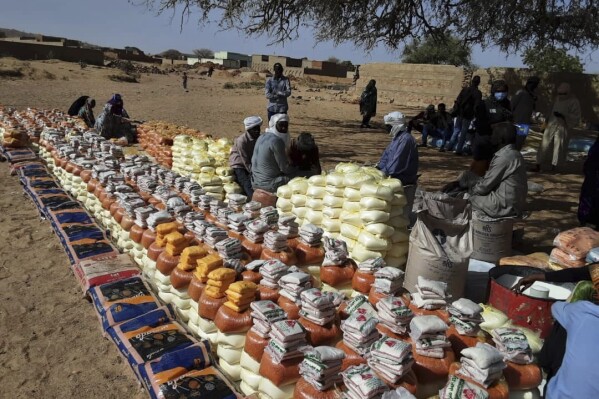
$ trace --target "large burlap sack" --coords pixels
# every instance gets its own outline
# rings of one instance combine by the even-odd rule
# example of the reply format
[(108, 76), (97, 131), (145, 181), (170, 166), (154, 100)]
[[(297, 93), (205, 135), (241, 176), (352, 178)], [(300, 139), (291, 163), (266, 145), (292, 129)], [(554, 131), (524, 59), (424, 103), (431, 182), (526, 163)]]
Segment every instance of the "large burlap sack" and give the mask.
[(473, 240), (471, 226), (471, 207), (467, 200), (448, 197), (446, 194), (423, 192), (417, 203), (417, 219), (410, 236), (410, 245), (404, 287), (413, 293), (419, 276), (434, 280), (447, 282), (449, 292), (453, 298), (462, 298), (464, 291), (469, 261), (473, 248)]

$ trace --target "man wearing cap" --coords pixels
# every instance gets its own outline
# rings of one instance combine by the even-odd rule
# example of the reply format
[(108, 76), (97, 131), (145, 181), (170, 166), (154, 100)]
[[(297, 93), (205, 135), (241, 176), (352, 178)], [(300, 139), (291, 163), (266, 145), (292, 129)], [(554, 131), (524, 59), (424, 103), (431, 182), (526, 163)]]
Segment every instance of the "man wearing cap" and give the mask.
[(251, 180), (251, 175), (252, 157), (256, 143), (261, 131), (262, 119), (258, 116), (251, 116), (244, 119), (244, 124), (246, 132), (237, 138), (231, 150), (229, 162), (234, 172), (236, 180), (243, 190), (248, 199), (252, 199), (253, 191)]
[(291, 94), (291, 87), (289, 79), (283, 75), (283, 67), (280, 63), (276, 63), (273, 68), (274, 72), (274, 76), (270, 78), (266, 81), (265, 92), (266, 98), (269, 100), (267, 109), (268, 115), (268, 119), (270, 122), (271, 117), (276, 114), (286, 114), (288, 111), (288, 103), (287, 99)]
[(287, 183), (291, 178), (293, 168), (291, 167), (288, 152), (291, 143), (288, 132), (288, 127), (289, 117), (285, 114), (274, 114), (270, 120), (268, 129), (257, 140), (252, 159), (252, 185), (255, 190), (260, 189), (272, 193), (276, 192), (278, 187)]

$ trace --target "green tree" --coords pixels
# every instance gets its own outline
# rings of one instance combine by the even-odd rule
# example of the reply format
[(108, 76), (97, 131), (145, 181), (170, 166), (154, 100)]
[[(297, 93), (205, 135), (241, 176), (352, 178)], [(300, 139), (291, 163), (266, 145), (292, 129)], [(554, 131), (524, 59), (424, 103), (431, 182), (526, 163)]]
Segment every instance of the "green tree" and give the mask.
[(215, 20), (224, 29), (239, 29), (249, 36), (265, 35), (271, 38), (273, 43), (284, 42), (297, 38), (301, 29), (313, 28), (316, 41), (332, 41), (336, 44), (350, 42), (369, 51), (381, 43), (394, 51), (414, 39), (429, 35), (440, 37), (451, 35), (466, 44), (477, 44), (483, 47), (496, 46), (505, 52), (514, 52), (527, 47), (552, 44), (569, 48), (599, 47), (599, 5), (597, 0), (458, 0), (284, 0), (128, 0), (136, 4), (142, 3), (157, 14), (179, 12), (181, 25), (196, 14), (203, 25)]
[(184, 55), (179, 51), (174, 49), (170, 49), (158, 54), (161, 56), (165, 58), (173, 60), (178, 59), (179, 59)]
[(526, 50), (523, 55), (523, 61), (529, 68), (538, 73), (567, 72), (582, 73), (584, 69), (581, 60), (578, 56), (568, 54), (566, 50), (553, 47), (534, 47)]
[(414, 39), (411, 43), (404, 47), (402, 55), (402, 62), (413, 64), (435, 64), (461, 66), (468, 67), (472, 65), (471, 60), (471, 49), (462, 43), (459, 39), (452, 37), (439, 38), (429, 35), (422, 40)]

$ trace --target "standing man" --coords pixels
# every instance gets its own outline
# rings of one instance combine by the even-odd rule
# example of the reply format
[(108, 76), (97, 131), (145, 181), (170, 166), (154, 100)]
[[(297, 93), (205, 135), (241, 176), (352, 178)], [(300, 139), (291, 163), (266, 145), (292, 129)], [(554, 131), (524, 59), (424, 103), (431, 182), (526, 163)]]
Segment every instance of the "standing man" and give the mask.
[(262, 119), (258, 116), (251, 116), (244, 119), (244, 124), (246, 132), (237, 138), (231, 150), (229, 162), (232, 169), (233, 169), (236, 181), (242, 188), (249, 201), (253, 195), (253, 190), (251, 180), (251, 175), (252, 157), (256, 143), (261, 131)]
[(186, 72), (183, 72), (182, 81), (183, 88), (186, 92), (187, 91), (187, 87), (188, 77)]
[(408, 130), (404, 115), (400, 112), (396, 111), (388, 114), (384, 118), (385, 127), (392, 137), (392, 141), (386, 148), (379, 162), (376, 167), (384, 173), (387, 177), (391, 177), (399, 179), (404, 187), (404, 191), (407, 201), (404, 214), (412, 226), (414, 220), (412, 209), (415, 197), (417, 185), (419, 161), (418, 152), (415, 139)]
[(480, 83), (480, 76), (474, 76), (470, 86), (461, 90), (455, 102), (454, 108), (454, 112), (457, 116), (452, 137), (446, 148), (447, 151), (455, 150), (455, 155), (462, 155), (464, 145), (466, 140), (469, 127), (475, 115), (475, 109), (482, 100), (482, 94), (478, 87)]
[(537, 98), (534, 92), (540, 83), (540, 79), (536, 76), (528, 78), (524, 88), (517, 91), (511, 102), (514, 123), (517, 128), (517, 135), (516, 148), (520, 151), (529, 133), (533, 111), (534, 113)]
[(266, 98), (269, 100), (267, 109), (268, 115), (268, 119), (270, 122), (271, 117), (276, 114), (287, 114), (288, 110), (288, 103), (287, 99), (291, 94), (291, 87), (289, 79), (283, 75), (283, 67), (279, 62), (273, 65), (274, 75), (266, 81), (265, 92)]
[(537, 165), (535, 171), (540, 171), (543, 164), (550, 160), (552, 171), (554, 171), (562, 164), (565, 159), (568, 148), (569, 131), (580, 124), (581, 114), (580, 104), (578, 99), (570, 93), (570, 85), (567, 83), (562, 83), (558, 86), (557, 95), (548, 123), (547, 127), (544, 132), (541, 146), (537, 154)]
[(290, 146), (290, 138), (288, 132), (288, 126), (289, 118), (287, 114), (276, 114), (271, 117), (269, 127), (264, 134), (259, 137), (256, 143), (252, 159), (251, 175), (252, 177), (252, 185), (254, 190), (260, 189), (274, 194), (279, 186), (286, 184), (291, 179), (292, 169), (287, 151)]

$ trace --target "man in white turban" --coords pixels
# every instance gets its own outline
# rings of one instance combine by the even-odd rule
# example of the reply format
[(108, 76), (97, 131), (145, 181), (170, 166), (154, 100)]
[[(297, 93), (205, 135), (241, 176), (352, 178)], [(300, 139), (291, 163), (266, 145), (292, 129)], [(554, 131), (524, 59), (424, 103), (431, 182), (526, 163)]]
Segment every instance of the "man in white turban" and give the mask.
[(404, 192), (408, 202), (406, 209), (405, 216), (412, 219), (411, 208), (415, 196), (417, 180), (417, 175), (419, 163), (418, 151), (415, 139), (408, 131), (408, 125), (403, 114), (398, 111), (387, 114), (384, 118), (385, 127), (392, 137), (392, 140), (385, 150), (377, 166), (386, 176), (399, 179), (404, 187)]
[(272, 193), (276, 192), (278, 187), (287, 183), (291, 179), (292, 169), (287, 151), (291, 142), (288, 133), (288, 126), (289, 118), (287, 114), (275, 114), (270, 118), (269, 127), (265, 133), (258, 138), (252, 159), (252, 185), (254, 189), (260, 189)]
[(251, 199), (253, 194), (253, 190), (251, 180), (251, 176), (252, 158), (255, 146), (261, 132), (262, 119), (258, 116), (251, 116), (244, 119), (244, 124), (246, 132), (237, 138), (231, 150), (229, 163), (234, 172), (237, 183), (241, 186), (246, 196)]

